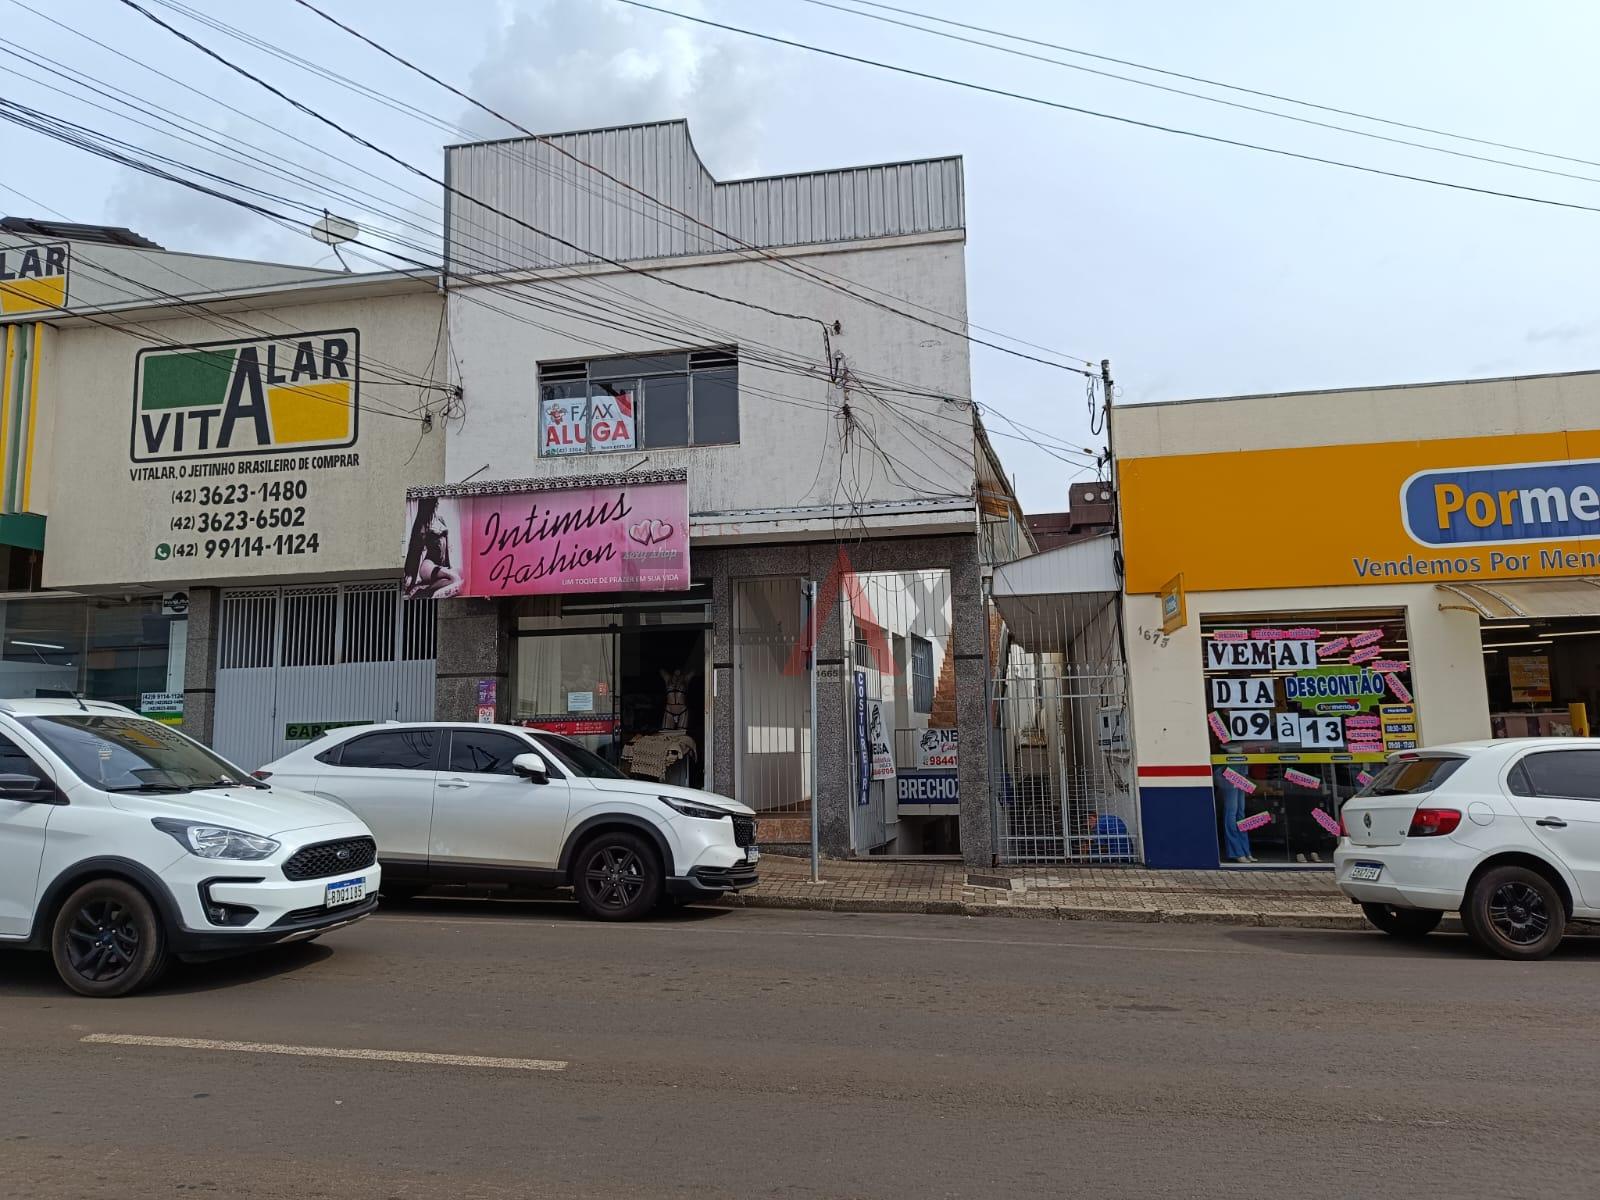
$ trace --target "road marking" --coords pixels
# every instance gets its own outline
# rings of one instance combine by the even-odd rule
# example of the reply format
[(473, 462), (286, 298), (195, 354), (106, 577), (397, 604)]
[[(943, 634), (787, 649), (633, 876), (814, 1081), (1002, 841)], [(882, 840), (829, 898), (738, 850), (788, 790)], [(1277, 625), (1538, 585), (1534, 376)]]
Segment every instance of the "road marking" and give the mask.
[(614, 924), (582, 922), (544, 922), (506, 918), (473, 916), (457, 919), (438, 919), (379, 915), (370, 919), (380, 924), (405, 923), (461, 928), (491, 925), (572, 930), (651, 933), (675, 933), (732, 936), (778, 936), (1006, 946), (1201, 955), (1239, 955), (1259, 952), (1259, 948), (1149, 946), (1135, 944), (993, 938), (974, 938), (846, 932), (758, 929), (709, 929), (685, 926)]
[(318, 1047), (240, 1041), (120, 1034), (91, 1034), (81, 1039), (83, 1043), (96, 1044), (221, 1051), (251, 1054), (265, 1054), (479, 1068), (546, 1071), (562, 1071), (570, 1065), (567, 1061), (354, 1048)]

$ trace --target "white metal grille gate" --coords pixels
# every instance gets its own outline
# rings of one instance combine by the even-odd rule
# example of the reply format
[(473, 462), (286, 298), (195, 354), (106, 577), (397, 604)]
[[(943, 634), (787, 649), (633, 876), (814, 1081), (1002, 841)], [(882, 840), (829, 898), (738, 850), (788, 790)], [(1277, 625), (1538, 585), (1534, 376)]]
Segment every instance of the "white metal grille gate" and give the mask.
[(1125, 716), (1126, 676), (1119, 666), (1071, 664), (1049, 654), (1016, 654), (1002, 677), (990, 681), (994, 744), (990, 756), (998, 850), (1001, 863), (1138, 863), (1142, 857), (1129, 734)]
[(292, 725), (368, 720), (430, 720), (434, 712), (435, 652), (435, 601), (402, 600), (394, 583), (358, 583), (224, 590), (220, 605), (214, 746), (223, 756), (248, 768), (258, 767), (306, 739), (288, 737)]

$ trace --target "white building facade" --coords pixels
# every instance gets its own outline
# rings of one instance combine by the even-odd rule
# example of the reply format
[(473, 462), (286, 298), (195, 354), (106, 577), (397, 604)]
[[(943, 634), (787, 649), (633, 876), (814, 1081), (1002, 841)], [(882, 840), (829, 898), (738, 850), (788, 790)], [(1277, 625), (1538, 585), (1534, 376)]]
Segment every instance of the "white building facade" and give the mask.
[[(625, 765), (740, 797), (761, 812), (763, 843), (804, 843), (815, 805), (827, 853), (962, 853), (970, 862), (992, 862), (984, 718), (984, 572), (1017, 523), (1014, 503), (970, 404), (961, 160), (944, 159), (733, 182), (716, 182), (697, 157), (682, 121), (449, 148), (448, 313), (463, 411), (448, 423), (443, 487), (417, 490), (420, 590), (440, 597), (438, 716), (518, 720), (571, 734)], [(648, 566), (587, 582), (526, 557), (502, 570), (510, 512), (632, 511), (649, 497), (653, 526), (616, 521), (620, 563), (672, 562), (647, 583)], [(948, 727), (937, 781), (922, 781), (915, 749), (936, 721)], [(427, 523), (449, 510), (452, 564), (442, 575), (422, 548), (442, 545)], [(1002, 518), (980, 510), (980, 491), (1000, 495)], [(544, 550), (556, 564), (571, 547), (557, 535)], [(805, 584), (819, 584), (814, 638)], [(901, 793), (917, 801), (902, 818)]]

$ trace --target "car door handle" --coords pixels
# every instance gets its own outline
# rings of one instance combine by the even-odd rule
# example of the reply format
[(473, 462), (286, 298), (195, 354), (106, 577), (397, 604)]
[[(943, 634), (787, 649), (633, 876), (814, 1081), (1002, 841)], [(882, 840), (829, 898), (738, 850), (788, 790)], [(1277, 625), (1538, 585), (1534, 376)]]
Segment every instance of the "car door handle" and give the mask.
[(1551, 828), (1566, 828), (1567, 822), (1558, 818), (1548, 817), (1536, 821), (1536, 826)]
[(467, 781), (457, 780), (448, 780), (446, 781), (440, 781), (436, 784), (439, 788), (460, 789), (469, 787), (470, 785)]

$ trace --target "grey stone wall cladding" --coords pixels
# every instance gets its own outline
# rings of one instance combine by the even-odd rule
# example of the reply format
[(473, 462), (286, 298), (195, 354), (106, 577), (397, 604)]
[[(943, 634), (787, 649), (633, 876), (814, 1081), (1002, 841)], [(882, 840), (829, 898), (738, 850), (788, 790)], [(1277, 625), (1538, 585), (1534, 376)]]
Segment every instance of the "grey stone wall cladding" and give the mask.
[[(986, 630), (977, 537), (951, 537), (866, 539), (843, 544), (849, 565), (856, 573), (945, 569), (951, 573), (952, 650), (956, 657), (957, 720), (962, 746), (959, 774), (961, 838), (965, 862), (980, 866), (993, 865), (992, 813), (989, 796), (984, 649)], [(733, 593), (736, 580), (766, 577), (827, 580), (836, 572), (841, 544), (829, 542), (694, 549), (693, 577), (710, 582), (712, 590), (712, 662), (716, 677), (712, 717), (715, 741), (709, 786), (720, 794), (734, 796)], [(511, 669), (515, 624), (508, 601), (453, 599), (440, 602), (438, 624), (436, 715), (439, 720), (475, 720), (477, 680), (499, 679), (497, 716), (504, 719), (511, 709)], [(848, 856), (852, 789), (850, 775), (850, 712), (847, 678), (839, 685), (819, 686), (817, 718), (820, 756), (818, 787), (820, 837), (823, 852), (832, 857)], [(829, 619), (820, 625), (817, 659), (839, 661), (846, 657), (841, 621)], [(837, 613), (836, 603), (822, 597), (823, 613)]]
[(189, 588), (189, 608), (187, 614), (184, 684), (185, 696), (183, 732), (209, 746), (214, 738), (216, 672), (218, 653), (218, 623), (220, 590), (212, 587)]

